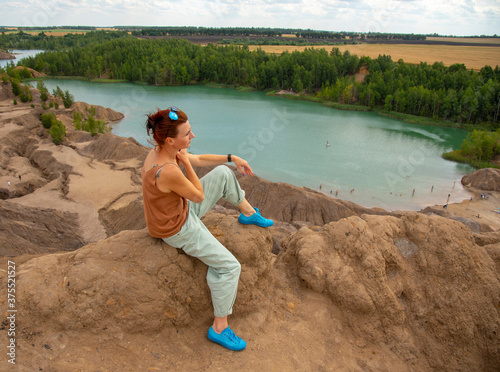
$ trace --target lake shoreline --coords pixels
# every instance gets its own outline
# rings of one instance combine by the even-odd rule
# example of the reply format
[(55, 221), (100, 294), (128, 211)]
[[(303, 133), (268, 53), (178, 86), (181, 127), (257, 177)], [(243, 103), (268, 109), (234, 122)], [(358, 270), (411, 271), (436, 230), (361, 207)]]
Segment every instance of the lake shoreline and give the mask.
[[(103, 105), (125, 113), (125, 119), (113, 126), (113, 133), (126, 137), (133, 137), (141, 143), (146, 144), (146, 134), (142, 129), (143, 115), (153, 106), (162, 107), (166, 99), (177, 106), (187, 109), (192, 123), (198, 123), (195, 128), (196, 138), (190, 150), (195, 153), (217, 153), (221, 150), (238, 154), (250, 162), (264, 179), (317, 189), (321, 183), (324, 190), (343, 191), (345, 199), (364, 205), (377, 206), (390, 210), (399, 208), (417, 211), (430, 204), (436, 204), (446, 200), (447, 190), (464, 175), (471, 172), (472, 168), (442, 159), (441, 153), (458, 147), (467, 132), (451, 128), (442, 130), (430, 127), (419, 128), (415, 125), (408, 125), (398, 120), (387, 119), (372, 112), (351, 113), (340, 110), (334, 110), (305, 101), (296, 102), (268, 96), (263, 92), (255, 91), (242, 93), (234, 89), (216, 89), (212, 86), (199, 85), (172, 87), (159, 87), (126, 83), (96, 85), (88, 81), (47, 79), (46, 83), (50, 92), (58, 86), (75, 94), (77, 100)], [(298, 141), (293, 133), (297, 132), (296, 115), (310, 122), (312, 131), (301, 142), (314, 156), (322, 158), (322, 162), (311, 167), (304, 164), (298, 168), (289, 166), (303, 158), (297, 153), (284, 157), (290, 144)], [(357, 164), (350, 155), (353, 150), (359, 153), (382, 151), (384, 141), (394, 137), (404, 139), (403, 147), (395, 143), (396, 151), (378, 158), (377, 163), (387, 164), (374, 173), (363, 164)], [(227, 120), (246, 124), (235, 131), (227, 132), (217, 119), (219, 110), (226, 112)], [(436, 188), (429, 203), (424, 206), (418, 200), (433, 184)], [(469, 198), (469, 194), (460, 188), (454, 195), (457, 202)], [(343, 137), (356, 139), (354, 147), (345, 147)], [(274, 158), (275, 152), (278, 156), (272, 168), (263, 159)], [(222, 137), (214, 135), (210, 128), (220, 128)], [(389, 195), (403, 193), (402, 203)], [(321, 135), (325, 140), (330, 139), (331, 147), (325, 148)], [(417, 192), (414, 198), (410, 198), (413, 187)], [(211, 101), (226, 103), (214, 106)], [(353, 188), (357, 189), (353, 195), (348, 192)], [(392, 178), (388, 181), (385, 176), (386, 172)], [(423, 173), (428, 167), (431, 173)], [(444, 138), (447, 145), (442, 146)], [(365, 133), (365, 125), (369, 131)]]

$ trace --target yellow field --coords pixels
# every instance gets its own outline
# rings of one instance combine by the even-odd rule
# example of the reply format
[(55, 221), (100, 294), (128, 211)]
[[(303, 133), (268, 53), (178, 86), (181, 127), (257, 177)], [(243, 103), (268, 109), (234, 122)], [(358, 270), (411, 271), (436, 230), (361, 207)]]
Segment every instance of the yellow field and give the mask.
[[(467, 68), (472, 68), (477, 71), (486, 65), (494, 67), (500, 64), (500, 47), (467, 46), (429, 45), (384, 44), (358, 44), (352, 45), (313, 46), (313, 48), (323, 48), (329, 51), (334, 47), (339, 48), (342, 52), (348, 49), (351, 54), (355, 54), (359, 56), (367, 56), (371, 58), (376, 58), (380, 55), (390, 55), (393, 61), (397, 61), (401, 59), (407, 63), (416, 63), (425, 62), (432, 64), (435, 62), (442, 62), (447, 66), (457, 63), (461, 63), (465, 64)], [(280, 54), (284, 51), (302, 51), (306, 48), (311, 48), (311, 46), (306, 47), (302, 46), (287, 46), (283, 45), (275, 46), (258, 46), (249, 46), (250, 50), (255, 50), (259, 47), (266, 52)]]
[(430, 41), (445, 41), (450, 42), (471, 43), (481, 43), (500, 44), (500, 38), (470, 38), (450, 37), (427, 37), (426, 39)]
[[(23, 31), (26, 33), (33, 35), (37, 35), (41, 32), (43, 31), (45, 35), (50, 36), (58, 37), (59, 36), (63, 36), (70, 33), (73, 34), (84, 34), (89, 31), (87, 30), (65, 29), (58, 29), (54, 30), (37, 30)], [(116, 31), (117, 29), (116, 28), (106, 27), (95, 28), (98, 30)], [(14, 27), (10, 28), (7, 29), (13, 30), (10, 32), (14, 33), (18, 33), (18, 28)]]

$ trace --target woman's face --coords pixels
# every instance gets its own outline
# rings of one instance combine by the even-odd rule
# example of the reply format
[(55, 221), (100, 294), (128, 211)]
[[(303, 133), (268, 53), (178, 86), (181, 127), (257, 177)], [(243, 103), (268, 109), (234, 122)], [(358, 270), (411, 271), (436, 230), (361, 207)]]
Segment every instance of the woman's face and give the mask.
[(191, 130), (191, 126), (188, 120), (184, 123), (179, 125), (178, 128), (178, 132), (177, 137), (173, 139), (174, 141), (174, 146), (179, 149), (186, 149), (190, 147), (191, 139), (195, 137), (192, 131)]

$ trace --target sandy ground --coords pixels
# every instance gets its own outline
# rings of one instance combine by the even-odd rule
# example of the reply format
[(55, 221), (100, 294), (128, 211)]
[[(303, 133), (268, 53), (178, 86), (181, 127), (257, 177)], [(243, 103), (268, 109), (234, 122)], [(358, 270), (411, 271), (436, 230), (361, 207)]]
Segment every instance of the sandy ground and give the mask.
[[(485, 192), (485, 199), (481, 198), (481, 192), (476, 190), (469, 190), (475, 193), (473, 201), (467, 200), (460, 203), (449, 204), (447, 210), (448, 213), (457, 216), (469, 218), (478, 222), (489, 226), (496, 231), (500, 229), (500, 194), (493, 192)], [(437, 207), (438, 209), (443, 207)]]

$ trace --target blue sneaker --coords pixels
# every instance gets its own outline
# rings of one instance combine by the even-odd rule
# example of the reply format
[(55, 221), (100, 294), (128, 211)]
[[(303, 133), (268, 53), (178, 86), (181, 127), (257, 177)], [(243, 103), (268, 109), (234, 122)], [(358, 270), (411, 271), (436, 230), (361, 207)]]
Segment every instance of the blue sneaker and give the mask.
[(253, 208), (257, 211), (254, 214), (249, 217), (245, 216), (242, 212), (238, 218), (238, 221), (242, 224), (253, 224), (257, 225), (261, 227), (269, 227), (273, 225), (273, 221), (269, 219), (262, 217), (258, 208)]
[(242, 350), (246, 348), (246, 342), (240, 338), (231, 330), (229, 326), (219, 334), (214, 331), (212, 326), (209, 330), (207, 335), (209, 339), (229, 349), (234, 351), (238, 351)]

